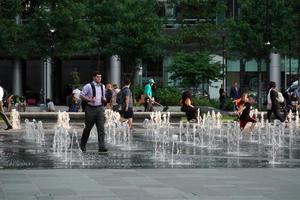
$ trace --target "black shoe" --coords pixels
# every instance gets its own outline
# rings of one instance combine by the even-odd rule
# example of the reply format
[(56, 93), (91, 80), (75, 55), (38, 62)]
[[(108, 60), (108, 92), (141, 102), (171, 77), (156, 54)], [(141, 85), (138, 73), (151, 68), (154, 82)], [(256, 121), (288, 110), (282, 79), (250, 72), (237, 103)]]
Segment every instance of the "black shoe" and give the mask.
[(12, 126), (8, 126), (8, 127), (3, 130), (8, 130), (12, 129)]
[(104, 153), (108, 151), (106, 148), (99, 148), (98, 151), (100, 153)]
[(86, 147), (80, 144), (80, 148), (82, 152), (86, 152)]

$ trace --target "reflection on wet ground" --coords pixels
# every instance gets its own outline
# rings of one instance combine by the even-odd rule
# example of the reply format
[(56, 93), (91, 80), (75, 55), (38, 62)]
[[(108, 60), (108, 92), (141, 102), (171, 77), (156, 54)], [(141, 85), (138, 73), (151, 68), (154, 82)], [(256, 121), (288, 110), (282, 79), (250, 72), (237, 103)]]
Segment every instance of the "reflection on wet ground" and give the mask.
[[(278, 151), (277, 163), (270, 164), (272, 147), (263, 146), (247, 141), (242, 141), (240, 145), (240, 151), (229, 153), (227, 147), (212, 149), (202, 148), (184, 144), (179, 144), (172, 148), (172, 142), (166, 143), (164, 147), (164, 155), (159, 154), (154, 150), (156, 144), (153, 138), (142, 133), (136, 133), (133, 135), (130, 148), (128, 146), (108, 145), (109, 152), (104, 154), (97, 153), (97, 143), (96, 139), (91, 139), (87, 145), (87, 152), (82, 155), (78, 148), (75, 144), (71, 153), (64, 156), (58, 156), (54, 154), (52, 148), (53, 134), (46, 134), (45, 146), (39, 146), (32, 141), (25, 139), (22, 134), (13, 133), (11, 134), (0, 135), (0, 167), (3, 168), (216, 168), (239, 167), (243, 168), (256, 167), (300, 167), (300, 148), (280, 148)], [(298, 139), (295, 143), (300, 143)]]

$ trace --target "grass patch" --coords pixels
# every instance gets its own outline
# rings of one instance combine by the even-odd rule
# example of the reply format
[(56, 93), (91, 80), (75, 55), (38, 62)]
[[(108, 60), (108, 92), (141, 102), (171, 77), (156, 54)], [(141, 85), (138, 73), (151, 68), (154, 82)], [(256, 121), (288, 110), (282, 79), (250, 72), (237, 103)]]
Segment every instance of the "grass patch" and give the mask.
[(233, 121), (237, 119), (237, 116), (227, 115), (223, 115), (222, 117), (222, 121)]

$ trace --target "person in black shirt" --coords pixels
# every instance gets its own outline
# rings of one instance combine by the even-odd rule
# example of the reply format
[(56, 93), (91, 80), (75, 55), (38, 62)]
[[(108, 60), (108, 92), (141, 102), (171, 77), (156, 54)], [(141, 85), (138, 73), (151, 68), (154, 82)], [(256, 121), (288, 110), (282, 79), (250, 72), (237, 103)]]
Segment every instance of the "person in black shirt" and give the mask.
[(184, 93), (183, 91), (182, 97), (180, 102), (182, 106), (181, 109), (181, 111), (186, 113), (187, 120), (190, 121), (196, 121), (197, 117), (197, 108), (192, 105), (192, 93), (189, 91), (185, 91)]

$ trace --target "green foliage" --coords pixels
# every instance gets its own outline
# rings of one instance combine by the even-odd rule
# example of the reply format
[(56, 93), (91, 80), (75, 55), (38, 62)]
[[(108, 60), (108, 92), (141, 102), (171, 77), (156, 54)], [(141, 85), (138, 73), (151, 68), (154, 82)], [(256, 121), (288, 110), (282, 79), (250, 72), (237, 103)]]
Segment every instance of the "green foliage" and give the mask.
[(143, 88), (142, 87), (134, 86), (136, 87), (132, 87), (132, 91), (135, 98), (135, 101), (138, 102), (141, 97), (141, 96), (143, 93)]
[(155, 99), (161, 104), (164, 105), (172, 106), (176, 106), (180, 105), (181, 93), (177, 88), (169, 87), (165, 87), (161, 88), (157, 88), (154, 94)]
[(172, 73), (170, 78), (175, 81), (181, 81), (184, 86), (196, 86), (202, 83), (208, 83), (212, 80), (216, 80), (220, 77), (221, 67), (219, 63), (212, 63), (212, 57), (207, 54), (208, 53), (198, 52), (188, 53), (180, 52), (175, 55), (172, 63), (168, 67), (168, 71)]
[(31, 50), (28, 55), (39, 55), (43, 57), (50, 56), (62, 57), (67, 57), (75, 55), (88, 48), (89, 48), (89, 29), (86, 22), (86, 6), (84, 1), (72, 0), (62, 0), (58, 1), (41, 1), (35, 2), (27, 13), (27, 19), (28, 23), (26, 23), (28, 41), (27, 45)]
[(0, 0), (0, 49), (6, 53), (8, 55), (20, 57), (25, 57), (28, 50), (29, 49), (26, 49), (25, 41), (28, 39), (24, 37), (24, 36), (26, 32), (24, 28), (24, 26), (16, 24), (16, 19), (15, 19), (18, 13), (22, 12), (22, 1), (20, 0), (10, 1), (12, 0)]
[[(291, 4), (287, 1), (280, 0), (271, 2), (266, 6), (266, 1), (254, 0), (245, 0), (240, 2), (241, 8), (241, 16), (237, 19), (228, 19), (226, 26), (229, 32), (229, 38), (225, 40), (229, 42), (229, 47), (232, 51), (241, 53), (242, 58), (250, 59), (254, 58), (257, 60), (265, 58), (268, 50), (265, 42), (270, 41), (273, 48), (275, 48), (281, 52), (286, 52), (288, 48), (288, 41), (292, 41), (293, 35), (295, 35), (296, 28), (294, 25), (294, 16), (292, 13), (292, 9)], [(267, 10), (269, 10), (269, 19), (267, 16)]]
[(72, 86), (73, 88), (77, 88), (80, 87), (81, 83), (80, 85), (80, 75), (77, 69), (78, 68), (74, 68), (74, 69), (70, 74), (71, 78), (72, 76), (72, 82), (73, 80)]
[(162, 31), (162, 19), (157, 15), (156, 10), (157, 6), (156, 1), (150, 0), (111, 0), (107, 1), (89, 0), (89, 15), (90, 21), (89, 23), (92, 29), (92, 33), (93, 41), (92, 46), (98, 49), (99, 52), (103, 55), (109, 55), (118, 54), (121, 58), (122, 62), (124, 62), (133, 69), (136, 59), (153, 58), (160, 56), (163, 52), (162, 46), (164, 42)]
[(195, 106), (207, 106), (215, 108), (219, 108), (219, 101), (214, 99), (209, 99), (208, 97), (205, 97), (201, 98), (193, 98), (192, 100), (192, 104)]

